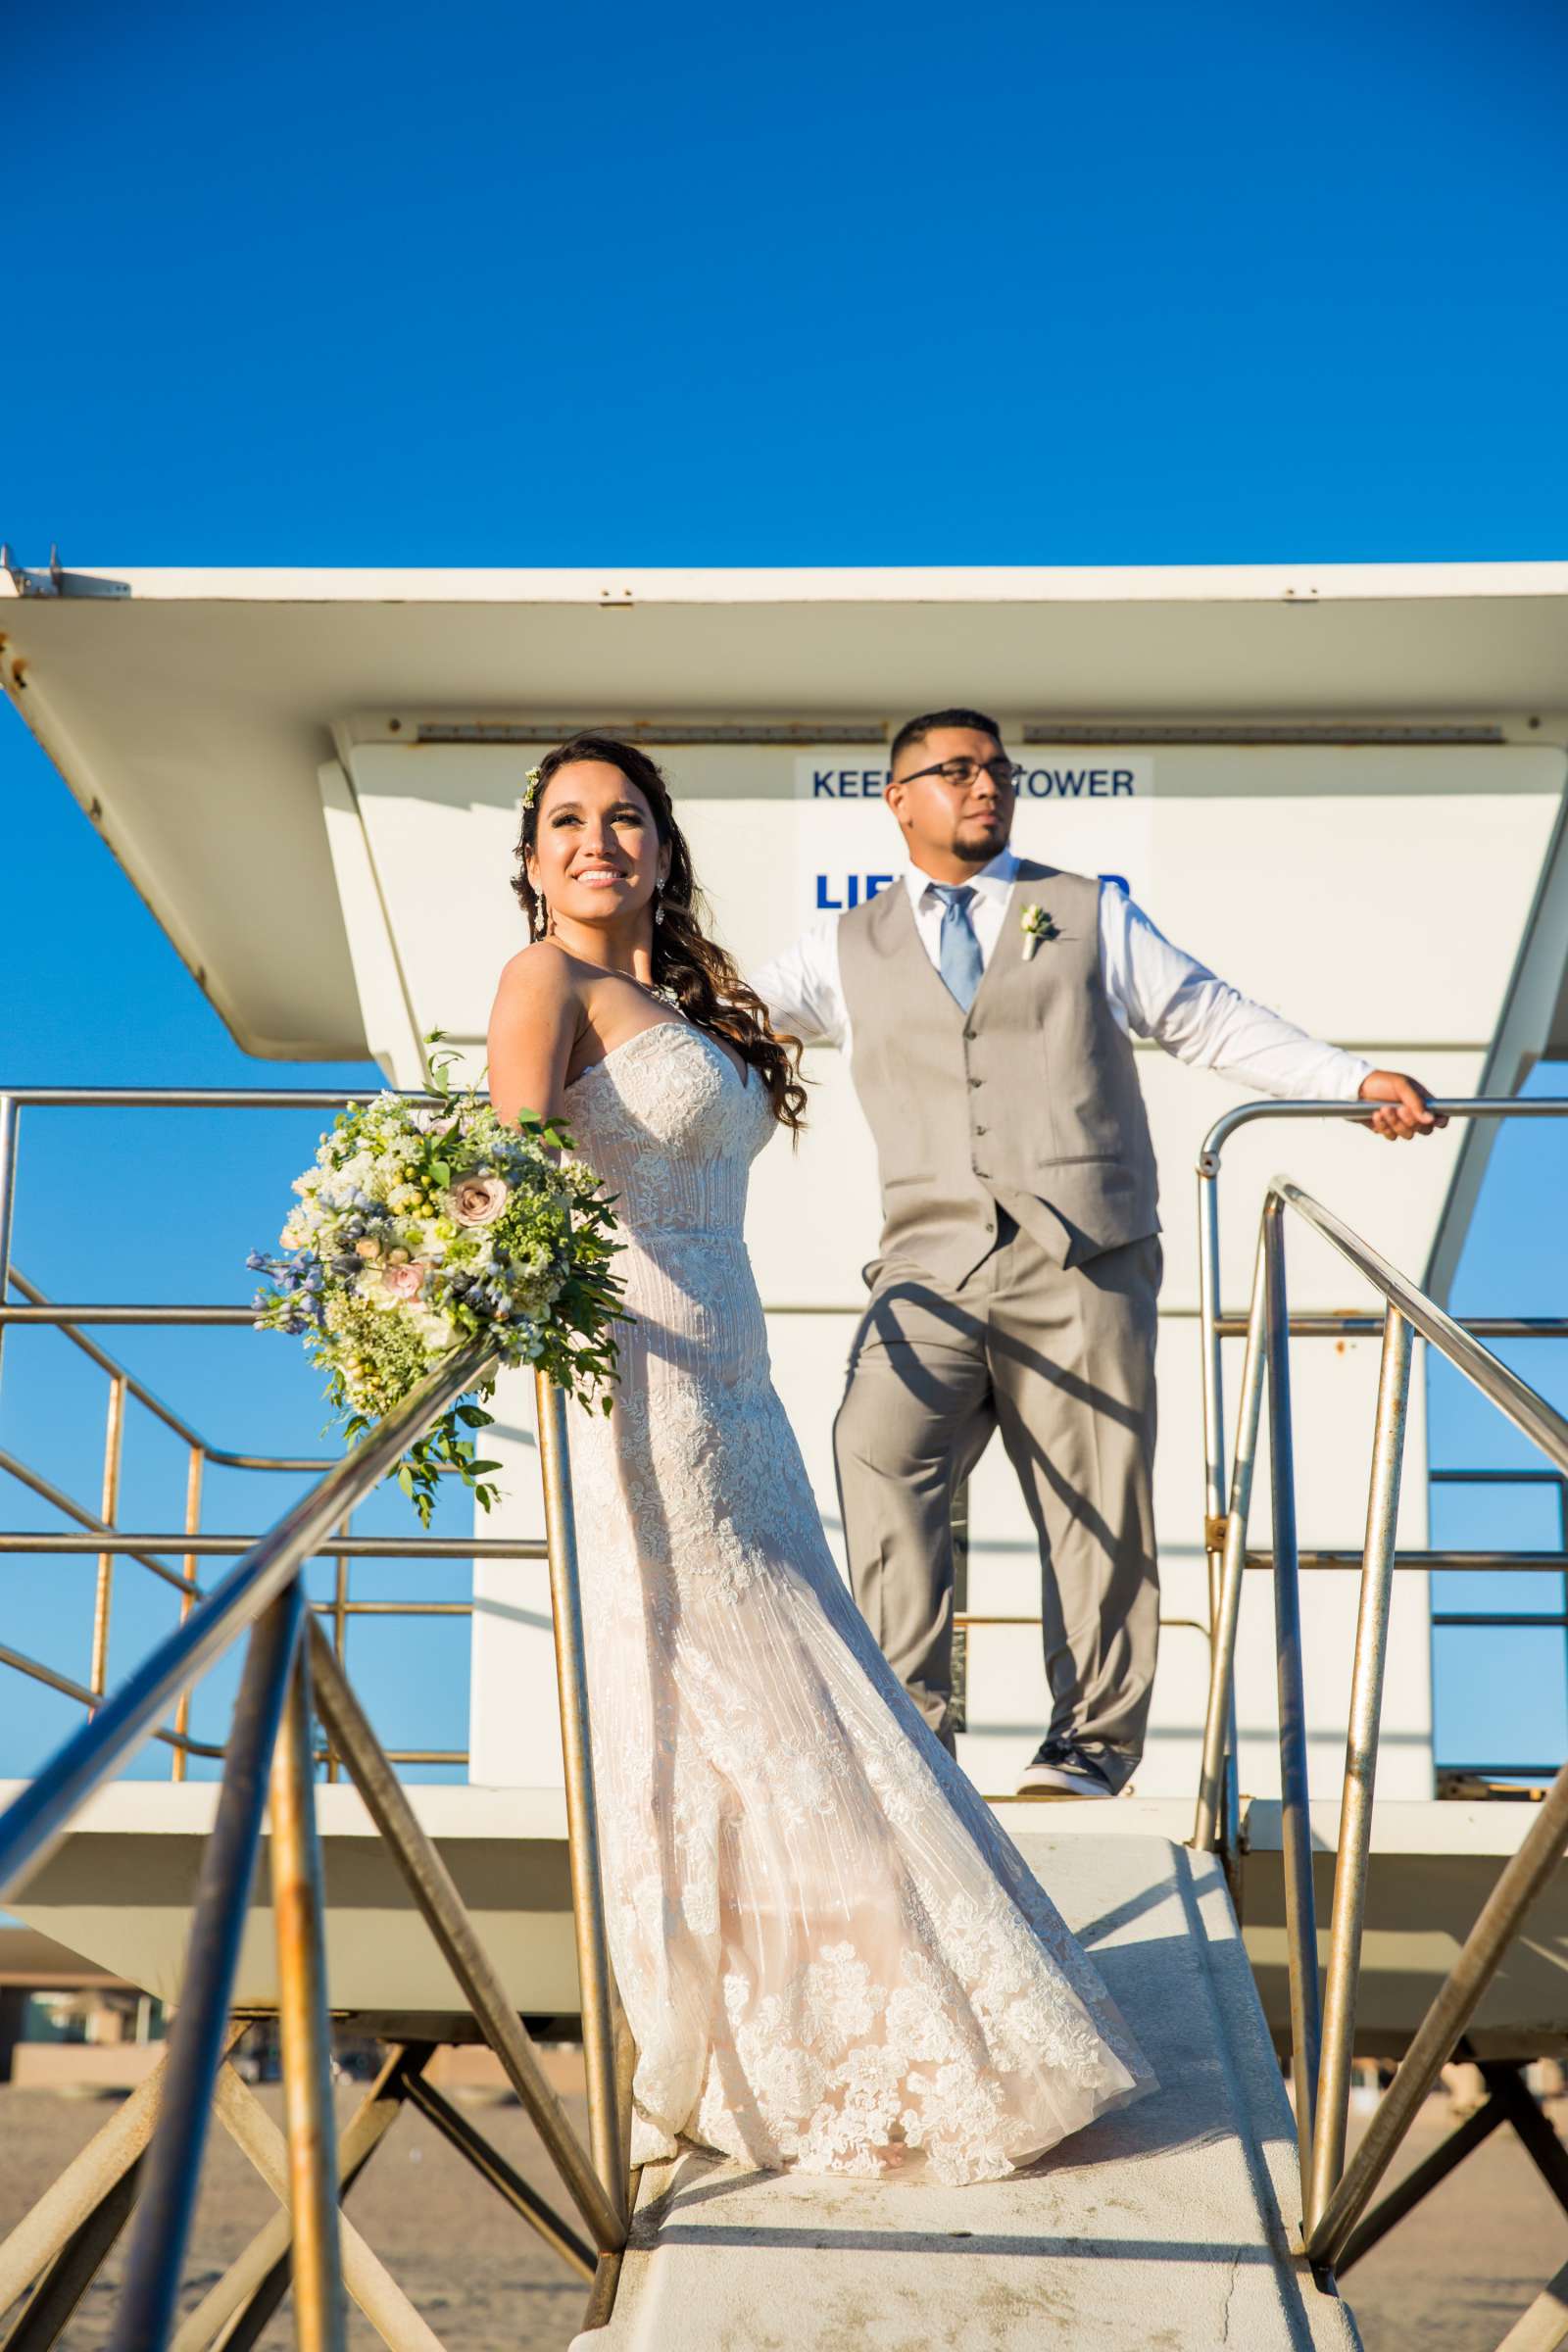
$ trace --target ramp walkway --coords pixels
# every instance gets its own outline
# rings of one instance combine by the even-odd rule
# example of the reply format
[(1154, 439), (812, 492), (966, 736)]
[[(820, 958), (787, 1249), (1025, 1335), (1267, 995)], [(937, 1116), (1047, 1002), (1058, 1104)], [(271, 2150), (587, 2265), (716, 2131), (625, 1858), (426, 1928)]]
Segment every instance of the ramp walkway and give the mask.
[(1347, 2308), (1291, 2251), (1300, 2208), (1295, 2127), (1220, 1868), (1214, 1858), (1152, 1836), (1094, 1838), (1015, 1832), (1020, 1850), (1099, 1967), (1159, 2076), (1160, 2090), (1074, 2138), (1024, 2177), (963, 2187), (770, 2175), (692, 2157), (645, 2170), (613, 2310), (607, 2327), (577, 2335), (577, 2352), (1033, 2352), (1057, 2343), (1076, 2352), (1352, 2352), (1359, 2340)]

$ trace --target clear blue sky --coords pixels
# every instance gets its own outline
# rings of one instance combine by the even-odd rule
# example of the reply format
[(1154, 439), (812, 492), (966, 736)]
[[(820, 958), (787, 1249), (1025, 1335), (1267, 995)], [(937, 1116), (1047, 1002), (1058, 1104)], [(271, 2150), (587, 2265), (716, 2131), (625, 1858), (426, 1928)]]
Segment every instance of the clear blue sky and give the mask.
[[(214, 10), (165, 4), (131, 17), (94, 0), (67, 18), (34, 10), (7, 28), (9, 339), (0, 531), (33, 564), (57, 542), (67, 564), (1102, 563), (1556, 557), (1568, 552), (1561, 125), (1568, 21), (1546, 4), (1312, 9), (801, 6), (767, 19), (715, 8)], [(286, 1083), (236, 1051), (17, 720), (0, 725), (8, 881), (0, 953), (7, 1075), (53, 1082)], [(44, 1129), (19, 1215), (19, 1259), (58, 1294), (234, 1296), (236, 1255), (275, 1228), (278, 1186), (311, 1140), (202, 1132), (212, 1199), (170, 1203), (171, 1130), (129, 1119), (93, 1131)], [(284, 1344), (132, 1335), (122, 1352), (222, 1443), (310, 1446), (317, 1418)], [(1560, 1143), (1537, 1129), (1504, 1144), (1464, 1273), (1460, 1303), (1541, 1310), (1568, 1298)], [(79, 1488), (99, 1392), (59, 1370), (65, 1347), (32, 1338), (5, 1391), (0, 1441)], [(1561, 1646), (1503, 1640), (1479, 1672), (1444, 1676), (1446, 1752), (1502, 1740), (1475, 1707), (1499, 1677), (1535, 1695), (1513, 1709), (1516, 1752), (1564, 1748)], [(374, 1677), (389, 1737), (445, 1746), (465, 1737), (455, 1647), (450, 1672)], [(56, 1656), (62, 1589), (91, 1585), (87, 1565), (4, 1569), (7, 1641)], [(1502, 1431), (1440, 1379), (1433, 1417), (1437, 1459), (1522, 1459)], [(7, 1681), (0, 1771), (24, 1769), (75, 1713)], [(1526, 1528), (1518, 1506), (1449, 1507), (1440, 1525), (1464, 1541)], [(126, 1569), (120, 1665), (164, 1617)], [(168, 1516), (172, 1463), (147, 1455), (125, 1507)], [(1538, 1347), (1526, 1367), (1568, 1397), (1568, 1362)], [(256, 1508), (215, 1483), (208, 1521), (232, 1524)]]

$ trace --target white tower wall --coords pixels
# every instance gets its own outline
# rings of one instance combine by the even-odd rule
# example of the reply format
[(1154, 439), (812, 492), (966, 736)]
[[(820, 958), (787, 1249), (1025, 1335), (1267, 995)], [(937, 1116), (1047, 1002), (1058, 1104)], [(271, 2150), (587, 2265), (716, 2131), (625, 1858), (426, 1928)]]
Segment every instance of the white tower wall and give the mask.
[[(1498, 1021), (1563, 792), (1563, 754), (1547, 745), (1025, 745), (1008, 731), (1029, 771), (1013, 838), (1026, 855), (1122, 878), (1160, 926), (1240, 987), (1319, 1034), (1419, 1074), (1442, 1095), (1475, 1092)], [(441, 1026), (478, 1061), (497, 969), (523, 937), (508, 884), (526, 744), (354, 742), (321, 778), (366, 1028), (399, 1083), (417, 1083), (415, 1039)], [(721, 938), (752, 970), (815, 916), (900, 871), (900, 839), (878, 793), (887, 756), (882, 744), (707, 742), (661, 749)], [(841, 1556), (830, 1425), (878, 1224), (873, 1152), (839, 1056), (810, 1053), (811, 1127), (797, 1152), (781, 1137), (758, 1164), (749, 1229), (781, 1393), (799, 1433), (834, 1551)], [(1138, 1055), (1161, 1171), (1166, 1257), (1159, 1361), (1161, 1432), (1156, 1480), (1166, 1632), (1141, 1793), (1187, 1793), (1194, 1785), (1207, 1658), (1205, 1587), (1194, 1167), (1201, 1137), (1239, 1093), (1142, 1045)], [(1426, 1265), (1452, 1167), (1455, 1137), (1395, 1151), (1352, 1129), (1260, 1123), (1228, 1147), (1221, 1192), (1225, 1303), (1245, 1306), (1262, 1186), (1283, 1167), (1418, 1278)], [(561, 1777), (543, 1568), (476, 1565), (471, 1740), (475, 1781), (536, 1787)], [(1309, 1547), (1357, 1545), (1363, 1529), (1377, 1344), (1299, 1342), (1294, 1366), (1301, 1543)], [(1006, 1789), (1046, 1720), (1038, 1635), (995, 1627), (971, 1634), (965, 1764), (983, 1789)], [(1432, 1793), (1430, 1644), (1425, 1579), (1400, 1577), (1391, 1644), (1379, 1793), (1415, 1798)], [(1034, 1541), (1004, 1455), (994, 1446), (972, 1481), (969, 1610), (998, 1615), (1039, 1610)], [(1308, 1707), (1314, 1762), (1326, 1788), (1342, 1757), (1355, 1580), (1316, 1574), (1306, 1584)], [(1244, 1788), (1266, 1793), (1276, 1786), (1268, 1586), (1252, 1578), (1243, 1618), (1241, 1677)], [(508, 1379), (499, 1405), (510, 1492), (489, 1532), (540, 1530), (529, 1383)], [(1339, 1260), (1298, 1228), (1289, 1246), (1293, 1304), (1327, 1308), (1369, 1304)], [(1426, 1541), (1424, 1415), (1415, 1410), (1406, 1466), (1401, 1540)], [(1240, 1348), (1226, 1346), (1232, 1402)]]

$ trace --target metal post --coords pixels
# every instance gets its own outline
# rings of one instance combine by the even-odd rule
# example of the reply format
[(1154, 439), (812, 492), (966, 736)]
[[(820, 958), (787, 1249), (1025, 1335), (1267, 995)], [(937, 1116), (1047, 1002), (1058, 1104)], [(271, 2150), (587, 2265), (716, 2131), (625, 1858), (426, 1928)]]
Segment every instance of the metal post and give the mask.
[[(350, 1593), (350, 1573), (348, 1556), (340, 1551), (334, 1559), (333, 1647), (338, 1667), (346, 1674), (346, 1640)], [(331, 1783), (337, 1783), (341, 1767), (336, 1751), (328, 1741), (326, 1760), (327, 1779)], [(351, 1516), (345, 1518), (339, 1534), (345, 1539), (351, 1534)]]
[(544, 2073), (532, 2041), (479, 1939), (444, 1862), (416, 1818), (353, 1691), (338, 1671), (329, 1645), (313, 1618), (311, 1637), (318, 1712), (429, 1927), (491, 2048), (495, 2051), (601, 2251), (616, 2248), (624, 2242), (625, 2221), (600, 2180)]
[(1199, 1186), (1199, 1228), (1200, 1315), (1202, 1340), (1201, 1374), (1205, 1478), (1205, 1516), (1211, 1522), (1226, 1510), (1221, 1343), (1218, 1330), (1221, 1276), (1219, 1245), (1216, 1160), (1211, 1170), (1200, 1160)]
[(1305, 2209), (1308, 2230), (1321, 2213), (1343, 2169), (1348, 2121), (1357, 1989), (1373, 1824), (1373, 1803), (1413, 1341), (1410, 1323), (1391, 1304), (1383, 1343), (1349, 1711), (1322, 2033), (1312, 2169)]
[[(9, 1303), (11, 1248), (17, 1161), (20, 1140), (20, 1107), (11, 1093), (0, 1094), (0, 1308)], [(0, 1350), (4, 1343), (4, 1326), (0, 1323)]]
[(1263, 1383), (1267, 1360), (1264, 1333), (1266, 1304), (1264, 1252), (1261, 1238), (1257, 1252), (1240, 1396), (1237, 1440), (1217, 1607), (1215, 1615), (1198, 1807), (1192, 1842), (1200, 1850), (1213, 1850), (1219, 1840), (1227, 1758), (1234, 1770), (1234, 1665)]
[[(187, 1536), (196, 1536), (200, 1526), (203, 1482), (206, 1456), (200, 1444), (192, 1444), (188, 1453), (186, 1505), (184, 1526)], [(182, 1627), (187, 1621), (195, 1595), (197, 1583), (197, 1561), (194, 1553), (188, 1552), (182, 1558), (182, 1576), (187, 1589), (181, 1596), (179, 1622)], [(175, 1712), (174, 1731), (183, 1738), (188, 1733), (190, 1709), (190, 1692), (188, 1685), (180, 1693)], [(173, 1751), (172, 1777), (178, 1782), (186, 1778), (187, 1760), (184, 1748), (177, 1747)]]
[[(1220, 1330), (1222, 1280), (1218, 1202), (1219, 1152), (1205, 1149), (1199, 1161), (1200, 1314), (1202, 1333), (1201, 1387), (1205, 1462), (1204, 1524), (1211, 1645), (1217, 1648), (1224, 1573), (1223, 1552), (1214, 1545), (1214, 1531), (1226, 1508), (1226, 1485), (1222, 1348)], [(1207, 1843), (1218, 1844), (1229, 1873), (1237, 1866), (1240, 1845), (1238, 1738), (1234, 1689), (1232, 1682), (1219, 1767), (1221, 1783), (1215, 1816)]]
[(1307, 2239), (1305, 2251), (1314, 2264), (1332, 2268), (1415, 2116), (1483, 1997), (1506, 1950), (1568, 1845), (1568, 1768), (1566, 1764), (1542, 1801), (1523, 1842), (1505, 1865), (1450, 1971), (1417, 2030), (1358, 2147)]
[[(126, 1384), (122, 1375), (110, 1379), (100, 1516), (105, 1529), (113, 1530), (118, 1516)], [(107, 1688), (107, 1661), (115, 1554), (107, 1551), (99, 1553), (94, 1611), (89, 1687), (101, 1698)]]
[[(277, 1953), (283, 2085), (293, 2222), (293, 2268), (297, 2341), (301, 2352), (346, 2352), (342, 2283), (338, 2256), (335, 2140), (323, 1928), (323, 1879), (315, 1811), (309, 1643), (299, 1643), (272, 1763), (270, 1783), (270, 1862)], [(302, 1578), (296, 1589), (296, 1605), (302, 1620), (307, 1608)]]
[(573, 1510), (570, 1491), (565, 1394), (540, 1373), (536, 1378), (537, 1419), (558, 1678), (574, 1918), (591, 2144), (595, 2165), (623, 2233), (626, 2221), (626, 2176), (620, 2152), (615, 2069), (613, 1995), (605, 1913), (588, 1712), (587, 1673)]
[(1262, 1236), (1265, 1280), (1280, 1763), (1282, 1794), (1282, 1851), (1286, 1899), (1293, 2062), (1302, 2197), (1310, 2180), (1319, 2055), (1319, 1987), (1302, 1659), (1290, 1382), (1289, 1324), (1282, 1202), (1272, 1193), (1263, 1211)]
[(635, 2178), (631, 2165), (635, 2078), (638, 2054), (635, 2039), (617, 1989), (614, 2006), (617, 2110), (620, 2151), (627, 2168), (627, 2208), (630, 2213), (635, 2201)]
[[(1562, 1583), (1562, 1603), (1565, 1619), (1565, 1650), (1568, 1650), (1568, 1478), (1559, 1472), (1556, 1483), (1559, 1527), (1558, 1544), (1564, 1558), (1564, 1573)], [(1565, 1668), (1568, 1668), (1568, 1655), (1565, 1655)]]
[(181, 1998), (172, 2026), (158, 2130), (147, 2157), (144, 2191), (129, 2252), (111, 2352), (144, 2352), (165, 2342), (175, 2312), (183, 2258), (196, 2200), (203, 2152), (263, 1817), (268, 1773), (305, 1615), (298, 1579), (271, 1604), (251, 1635), (234, 1712), (215, 1825), (205, 1852), (186, 1953)]

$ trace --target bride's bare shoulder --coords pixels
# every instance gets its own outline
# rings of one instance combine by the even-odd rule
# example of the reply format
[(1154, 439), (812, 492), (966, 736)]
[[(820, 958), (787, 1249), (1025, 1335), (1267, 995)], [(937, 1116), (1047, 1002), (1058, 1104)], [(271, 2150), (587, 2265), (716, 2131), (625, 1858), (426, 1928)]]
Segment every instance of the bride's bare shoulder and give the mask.
[(497, 991), (497, 1004), (541, 1010), (580, 999), (581, 992), (574, 959), (548, 939), (531, 944), (510, 958), (501, 971)]

